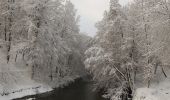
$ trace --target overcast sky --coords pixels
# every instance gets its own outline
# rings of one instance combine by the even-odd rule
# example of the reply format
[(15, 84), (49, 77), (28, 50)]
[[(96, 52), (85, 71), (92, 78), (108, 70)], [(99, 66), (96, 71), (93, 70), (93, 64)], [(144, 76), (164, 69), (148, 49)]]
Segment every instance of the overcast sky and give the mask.
[[(103, 12), (109, 8), (109, 0), (71, 0), (75, 6), (75, 8), (79, 11), (77, 11), (80, 16), (81, 16), (80, 23), (79, 22), (81, 32), (85, 33), (90, 36), (94, 36), (96, 33), (95, 23), (102, 19), (103, 15)], [(120, 0), (120, 3), (123, 5), (127, 4), (129, 0)]]

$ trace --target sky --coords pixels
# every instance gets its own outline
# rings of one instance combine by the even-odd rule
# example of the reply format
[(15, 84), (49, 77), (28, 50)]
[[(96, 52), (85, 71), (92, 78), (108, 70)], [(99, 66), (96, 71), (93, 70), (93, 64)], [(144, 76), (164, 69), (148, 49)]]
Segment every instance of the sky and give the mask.
[[(81, 33), (84, 33), (85, 34), (93, 37), (96, 33), (97, 29), (95, 27), (95, 23), (101, 20), (103, 16), (104, 11), (109, 9), (109, 0), (71, 0), (77, 10), (78, 15), (80, 15), (81, 16), (79, 24), (80, 25), (80, 29)], [(122, 5), (126, 5), (130, 0), (120, 0), (120, 4)]]

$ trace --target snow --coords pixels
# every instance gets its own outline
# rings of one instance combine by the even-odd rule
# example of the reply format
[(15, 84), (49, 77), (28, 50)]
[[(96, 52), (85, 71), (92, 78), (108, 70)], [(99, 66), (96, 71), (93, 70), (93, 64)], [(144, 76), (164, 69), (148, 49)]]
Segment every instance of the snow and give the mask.
[(34, 100), (36, 98), (28, 98), (30, 99), (26, 99), (29, 100)]
[[(15, 12), (10, 14), (15, 15), (9, 22), (10, 26), (6, 24), (6, 20), (2, 20), (7, 16), (0, 16), (0, 79), (0, 100), (7, 100), (20, 97), (42, 93), (50, 91), (54, 88), (64, 86), (73, 81), (77, 78), (83, 75), (86, 75), (82, 59), (83, 59), (84, 51), (87, 45), (86, 40), (83, 36), (79, 34), (78, 19), (76, 14), (76, 10), (73, 4), (69, 1), (64, 4), (62, 4), (63, 1), (58, 0), (52, 2), (49, 0), (47, 3), (47, 0), (24, 0), (21, 2), (8, 2), (5, 0), (1, 5), (6, 4), (4, 5), (8, 6), (12, 5), (12, 8), (8, 9), (4, 6), (0, 8), (0, 12), (13, 11)], [(12, 37), (10, 33), (13, 33)]]
[(13, 91), (11, 94), (10, 94), (6, 96), (0, 96), (0, 99), (3, 100), (10, 100), (15, 98), (19, 98), (29, 95), (33, 95), (43, 93), (50, 91), (53, 91), (51, 90), (53, 89), (48, 86), (40, 85), (35, 87), (35, 85), (31, 86), (25, 86), (21, 89), (14, 93)]
[[(11, 52), (11, 59), (9, 63), (7, 65), (6, 59), (6, 55), (5, 50), (1, 49), (0, 50), (0, 100), (9, 100), (17, 98), (21, 98), (25, 96), (39, 94), (51, 91), (54, 89), (53, 85), (45, 83), (46, 82), (38, 82), (31, 79), (31, 71), (30, 67), (25, 65), (26, 63), (21, 59), (22, 55), (20, 56), (18, 56), (18, 58), (17, 62), (15, 62), (15, 58), (16, 50), (19, 49), (25, 45), (26, 44), (23, 43), (19, 44), (15, 47), (12, 48)], [(60, 87), (61, 87), (68, 84), (69, 83), (75, 81), (73, 80), (79, 77), (78, 75), (76, 76), (64, 77), (64, 78), (52, 84), (55, 84), (55, 88)], [(33, 97), (32, 99), (29, 100), (33, 100)]]
[(136, 91), (135, 96), (134, 94), (134, 99), (132, 100), (170, 100), (170, 77), (168, 78), (167, 78), (163, 80), (158, 83), (154, 83), (150, 88), (144, 88), (146, 87), (140, 88), (139, 87)]

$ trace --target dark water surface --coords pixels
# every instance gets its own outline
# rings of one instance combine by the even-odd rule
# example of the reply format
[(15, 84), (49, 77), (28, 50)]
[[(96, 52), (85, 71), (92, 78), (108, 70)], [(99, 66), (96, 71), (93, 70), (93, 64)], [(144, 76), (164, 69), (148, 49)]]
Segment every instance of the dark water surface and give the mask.
[(100, 94), (94, 91), (93, 90), (93, 84), (94, 83), (81, 80), (79, 80), (75, 82), (64, 88), (60, 88), (55, 90), (51, 92), (46, 93), (33, 96), (30, 96), (19, 99), (15, 99), (18, 100), (26, 100), (30, 98), (36, 98), (32, 100), (107, 100), (103, 98), (102, 98)]

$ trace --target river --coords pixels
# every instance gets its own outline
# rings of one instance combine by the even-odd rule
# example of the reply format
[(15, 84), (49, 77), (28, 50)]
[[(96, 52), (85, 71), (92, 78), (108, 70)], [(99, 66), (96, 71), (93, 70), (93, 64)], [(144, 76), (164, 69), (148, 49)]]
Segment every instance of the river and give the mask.
[(34, 98), (33, 100), (107, 100), (103, 98), (102, 97), (98, 92), (94, 91), (93, 90), (93, 82), (85, 81), (81, 79), (79, 80), (75, 81), (77, 82), (72, 83), (68, 86), (63, 88), (59, 88), (47, 93), (31, 96), (23, 97), (25, 98), (15, 99), (18, 100), (25, 100), (29, 99)]

